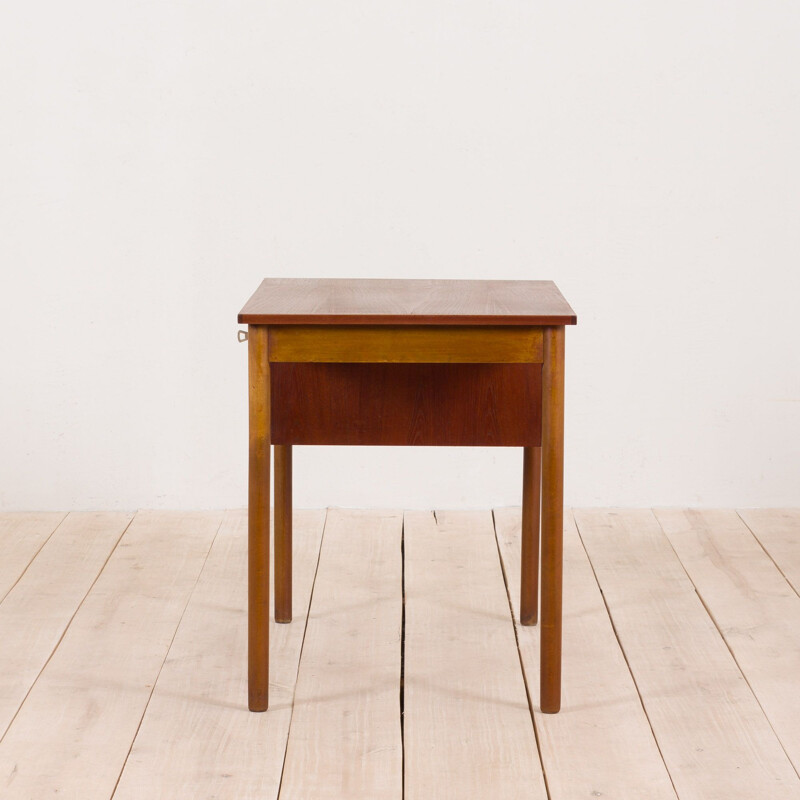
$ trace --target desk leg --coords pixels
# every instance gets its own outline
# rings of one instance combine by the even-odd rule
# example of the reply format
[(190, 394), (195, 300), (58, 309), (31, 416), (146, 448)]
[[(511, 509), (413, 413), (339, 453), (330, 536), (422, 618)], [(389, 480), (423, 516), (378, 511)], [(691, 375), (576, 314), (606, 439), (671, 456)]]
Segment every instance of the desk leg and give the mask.
[(542, 606), (540, 684), (540, 706), (543, 713), (559, 712), (561, 701), (562, 570), (563, 514), (564, 366), (565, 330), (562, 326), (544, 328), (544, 359), (542, 377)]
[(520, 621), (522, 625), (536, 625), (538, 618), (539, 570), (539, 540), (541, 481), (541, 447), (528, 446), (523, 448), (523, 480), (521, 538), (521, 564)]
[(269, 665), (269, 594), (270, 472), (270, 373), (268, 357), (268, 327), (259, 325), (250, 325), (248, 335), (249, 389), (249, 481), (248, 504), (248, 701), (250, 711), (265, 711), (268, 707)]
[(292, 619), (292, 445), (274, 445), (275, 471), (274, 527), (275, 601), (275, 621), (281, 623), (289, 623)]

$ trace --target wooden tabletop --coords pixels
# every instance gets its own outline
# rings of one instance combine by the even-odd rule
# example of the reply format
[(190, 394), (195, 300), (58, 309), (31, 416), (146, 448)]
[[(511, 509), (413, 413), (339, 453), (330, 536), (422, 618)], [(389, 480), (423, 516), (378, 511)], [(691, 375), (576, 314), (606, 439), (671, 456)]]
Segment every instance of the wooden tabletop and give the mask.
[(577, 316), (552, 281), (516, 280), (427, 280), (405, 279), (305, 279), (269, 278), (264, 280), (239, 313), (238, 322), (244, 324), (291, 324), (492, 325), (571, 325), (577, 322)]

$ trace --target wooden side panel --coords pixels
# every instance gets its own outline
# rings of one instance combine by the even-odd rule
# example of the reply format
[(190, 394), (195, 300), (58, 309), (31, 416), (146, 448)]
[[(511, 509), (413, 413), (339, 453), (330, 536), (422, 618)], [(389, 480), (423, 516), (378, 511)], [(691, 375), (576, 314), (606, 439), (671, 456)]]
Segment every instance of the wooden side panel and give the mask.
[(543, 337), (542, 328), (531, 327), (473, 326), (388, 326), (384, 325), (354, 326), (289, 325), (270, 327), (270, 360), (280, 362), (340, 362), (443, 363), (542, 363)]
[(351, 364), (273, 363), (272, 368), (272, 443), (277, 444), (468, 446), (539, 446), (541, 439), (541, 364)]

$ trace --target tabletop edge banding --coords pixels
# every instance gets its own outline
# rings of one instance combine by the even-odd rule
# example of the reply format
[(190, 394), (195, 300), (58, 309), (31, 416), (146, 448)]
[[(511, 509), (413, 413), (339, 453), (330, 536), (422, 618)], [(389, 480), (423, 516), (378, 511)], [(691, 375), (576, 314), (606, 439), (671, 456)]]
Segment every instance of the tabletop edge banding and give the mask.
[(398, 315), (337, 315), (303, 314), (283, 315), (250, 313), (240, 312), (237, 318), (238, 324), (259, 325), (405, 325), (437, 326), (458, 325), (483, 326), (564, 326), (577, 324), (577, 315), (549, 316), (508, 316), (496, 315), (486, 316), (468, 315), (454, 316), (432, 315), (420, 316)]
[(505, 325), (572, 325), (577, 323), (577, 316), (553, 280), (501, 280), (487, 279), (459, 280), (299, 278), (265, 278), (241, 309), (238, 318), (239, 324), (398, 325)]

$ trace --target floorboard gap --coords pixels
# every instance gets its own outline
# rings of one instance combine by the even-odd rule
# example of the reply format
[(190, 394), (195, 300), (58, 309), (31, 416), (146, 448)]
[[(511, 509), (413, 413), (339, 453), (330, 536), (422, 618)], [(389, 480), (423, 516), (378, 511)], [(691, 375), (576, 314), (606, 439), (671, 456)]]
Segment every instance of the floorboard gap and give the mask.
[(188, 594), (187, 599), (176, 626), (158, 672), (152, 684), (149, 695), (144, 707), (126, 755), (121, 767), (109, 800), (113, 800), (129, 758), (139, 733), (143, 721), (165, 663), (168, 657), (181, 623), (199, 582), (216, 539), (225, 519), (223, 514), (203, 560), (203, 564), (198, 572), (192, 589)]
[(519, 643), (519, 639), (505, 566), (503, 560), (497, 533), (495, 513), (493, 508), (491, 511), (494, 535), (499, 558), (514, 635), (521, 670), (535, 739), (538, 757), (542, 768), (543, 779), (548, 800), (551, 796), (548, 780), (546, 767), (543, 759), (539, 737), (535, 719), (534, 707)]
[(0, 604), (6, 598), (25, 575), (33, 562), (47, 543), (61, 526), (70, 514), (67, 512), (48, 535), (37, 549), (16, 579), (5, 593), (0, 598)]
[[(69, 630), (76, 615), (77, 615), (118, 546), (120, 542), (135, 518), (135, 513), (125, 527), (89, 587), (64, 628), (63, 632), (39, 671), (36, 678), (28, 689), (23, 700), (10, 720), (5, 730), (0, 733), (0, 743), (11, 728), (14, 722), (37, 683)], [(51, 537), (67, 518), (67, 513), (50, 535)]]
[(292, 722), (294, 714), (294, 699), (296, 695), (297, 681), (304, 648), (313, 599), (317, 576), (321, 557), (321, 553), (328, 519), (329, 508), (326, 508), (326, 512), (319, 547), (312, 585), (307, 607), (303, 635), (297, 662), (297, 667), (295, 675), (295, 683), (292, 695), (292, 711), (287, 732), (286, 741), (284, 749), (284, 753), (276, 800), (279, 800), (282, 786), (289, 740), (291, 733)]
[(779, 564), (764, 545), (757, 534), (744, 518), (737, 508), (735, 512), (738, 517), (749, 531), (762, 550), (774, 565), (778, 571), (793, 591), (800, 597), (800, 592), (794, 585)]
[(745, 672), (732, 649), (710, 607), (689, 574), (671, 540), (665, 533), (658, 516), (653, 514), (664, 537), (667, 541), (676, 558), (691, 584), (695, 593), (713, 624), (741, 675), (762, 712), (782, 750), (786, 755), (787, 759), (800, 779), (800, 773), (795, 766), (780, 737), (774, 727), (770, 718), (753, 688)]
[(676, 796), (680, 797), (666, 761), (646, 707), (642, 699), (640, 688), (632, 669), (609, 607), (608, 602), (599, 580), (593, 563), (583, 540), (578, 519), (573, 516), (579, 539), (589, 562), (596, 583), (600, 590), (603, 603), (621, 652), (630, 675), (646, 720), (651, 731), (652, 736)]
[(405, 513), (403, 513), (403, 520), (401, 528), (401, 585), (402, 603), (401, 626), (401, 661), (399, 694), (400, 716), (401, 751), (401, 797), (405, 798), (405, 751), (404, 728), (404, 688), (405, 666), (405, 632), (406, 628), (405, 591), (405, 546), (404, 542), (405, 524)]

